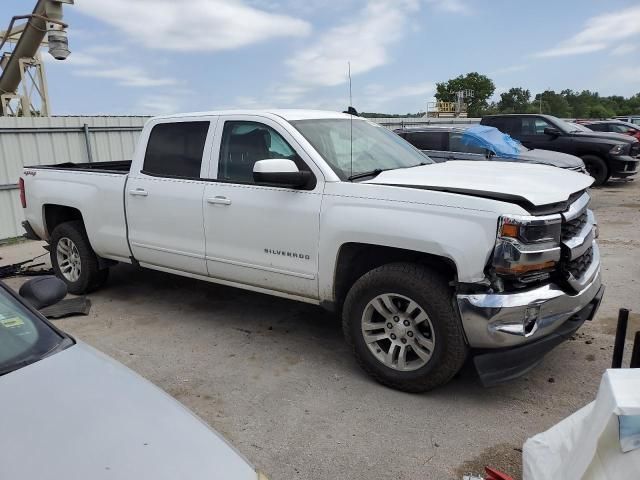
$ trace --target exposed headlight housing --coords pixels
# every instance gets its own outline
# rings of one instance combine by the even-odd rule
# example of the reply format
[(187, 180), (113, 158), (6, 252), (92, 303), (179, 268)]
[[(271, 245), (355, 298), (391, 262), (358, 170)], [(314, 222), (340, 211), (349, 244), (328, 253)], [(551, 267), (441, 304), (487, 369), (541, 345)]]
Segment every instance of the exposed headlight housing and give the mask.
[(536, 272), (543, 273), (552, 270), (560, 259), (561, 215), (542, 216), (538, 217), (509, 215), (500, 217), (497, 236), (492, 265), (498, 275), (510, 277), (518, 277)]

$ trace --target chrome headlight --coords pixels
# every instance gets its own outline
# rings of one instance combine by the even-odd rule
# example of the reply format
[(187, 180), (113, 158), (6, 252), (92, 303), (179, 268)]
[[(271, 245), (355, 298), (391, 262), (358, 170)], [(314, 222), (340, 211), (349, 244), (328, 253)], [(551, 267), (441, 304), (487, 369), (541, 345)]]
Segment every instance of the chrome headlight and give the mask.
[(536, 271), (546, 271), (555, 267), (560, 258), (561, 221), (562, 217), (558, 214), (538, 217), (509, 215), (500, 217), (497, 238), (493, 258), (493, 266), (498, 274), (510, 276), (517, 276)]

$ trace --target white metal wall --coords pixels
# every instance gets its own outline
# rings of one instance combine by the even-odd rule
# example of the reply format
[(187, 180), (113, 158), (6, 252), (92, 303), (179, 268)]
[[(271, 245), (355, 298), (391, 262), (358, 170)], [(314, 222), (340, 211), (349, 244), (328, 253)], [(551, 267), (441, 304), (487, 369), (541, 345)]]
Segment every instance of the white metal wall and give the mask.
[(139, 116), (115, 117), (104, 116), (96, 117), (0, 117), (0, 239), (22, 235), (23, 231), (20, 223), (24, 219), (16, 185), (24, 165), (41, 165), (59, 163), (70, 161), (79, 163), (131, 159), (139, 133), (148, 118)]

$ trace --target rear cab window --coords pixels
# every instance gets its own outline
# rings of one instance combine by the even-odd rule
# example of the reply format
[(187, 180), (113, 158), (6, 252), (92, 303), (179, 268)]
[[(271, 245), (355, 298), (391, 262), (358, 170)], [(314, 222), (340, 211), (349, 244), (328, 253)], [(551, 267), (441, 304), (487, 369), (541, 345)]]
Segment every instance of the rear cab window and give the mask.
[(183, 121), (185, 122), (163, 123), (157, 124), (152, 128), (147, 145), (143, 166), (142, 173), (153, 176), (185, 178), (196, 179), (200, 177), (204, 148), (210, 123), (209, 121)]

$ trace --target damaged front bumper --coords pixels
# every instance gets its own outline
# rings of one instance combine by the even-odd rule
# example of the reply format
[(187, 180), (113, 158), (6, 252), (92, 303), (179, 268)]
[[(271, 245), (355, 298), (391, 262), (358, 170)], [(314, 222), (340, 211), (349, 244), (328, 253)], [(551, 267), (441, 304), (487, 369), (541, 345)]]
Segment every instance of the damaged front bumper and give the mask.
[(573, 334), (585, 321), (593, 318), (600, 304), (604, 291), (601, 279), (599, 258), (595, 258), (590, 271), (586, 272), (582, 289), (574, 294), (569, 294), (558, 285), (552, 283), (520, 292), (475, 294), (457, 294), (457, 301), (464, 330), (468, 344), (476, 353), (474, 361), (484, 385), (491, 385), (514, 378), (525, 373), (537, 364), (546, 353)]

